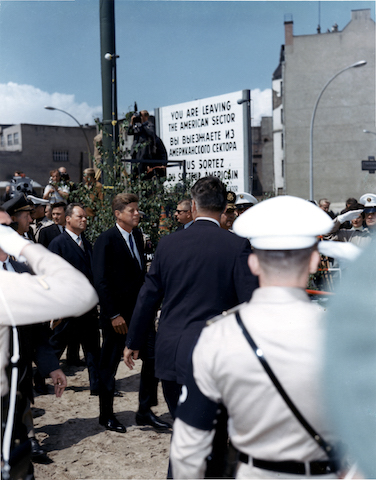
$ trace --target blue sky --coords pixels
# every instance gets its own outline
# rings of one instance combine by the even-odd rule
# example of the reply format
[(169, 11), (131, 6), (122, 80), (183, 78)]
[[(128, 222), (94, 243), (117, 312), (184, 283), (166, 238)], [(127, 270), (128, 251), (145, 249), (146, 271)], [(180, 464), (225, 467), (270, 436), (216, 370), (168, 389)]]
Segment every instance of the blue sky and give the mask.
[[(292, 15), (295, 35), (315, 34), (320, 15), (322, 33), (336, 23), (341, 31), (350, 20), (352, 9), (371, 8), (371, 16), (375, 19), (375, 3), (364, 1), (261, 1), (142, 1), (115, 0), (117, 61), (118, 94), (118, 108), (119, 116), (126, 112), (137, 101), (139, 108), (151, 110), (155, 108), (250, 88), (254, 99), (254, 124), (263, 115), (271, 115), (271, 76), (278, 64), (280, 47), (284, 42), (284, 15)], [(0, 123), (37, 123), (74, 125), (69, 117), (61, 113), (47, 111), (42, 108), (48, 104), (69, 111), (82, 123), (93, 123), (93, 118), (101, 115), (100, 42), (99, 33), (99, 0), (0, 0)]]

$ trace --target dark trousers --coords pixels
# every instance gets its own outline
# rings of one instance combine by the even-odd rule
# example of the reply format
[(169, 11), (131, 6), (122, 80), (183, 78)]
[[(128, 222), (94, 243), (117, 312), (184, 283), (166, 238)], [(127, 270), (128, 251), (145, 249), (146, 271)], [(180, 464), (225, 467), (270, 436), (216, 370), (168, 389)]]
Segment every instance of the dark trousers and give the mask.
[[(215, 435), (213, 441), (211, 454), (207, 457), (207, 465), (205, 474), (205, 478), (225, 478), (225, 474), (228, 448), (228, 435), (227, 426), (228, 416), (226, 408), (222, 405), (219, 410), (221, 410), (217, 417), (217, 421)], [(182, 385), (181, 385), (174, 381), (162, 380), (163, 393), (171, 415), (175, 420), (177, 407)], [(172, 478), (171, 466), (169, 465), (167, 478)]]
[[(113, 406), (115, 386), (115, 378), (119, 363), (125, 347), (126, 336), (116, 333), (111, 324), (107, 324), (102, 327), (103, 339), (99, 365), (100, 391), (99, 397), (100, 403), (100, 419), (105, 420), (113, 416)], [(145, 413), (149, 411), (151, 406), (157, 405), (157, 395), (158, 381), (154, 375), (154, 354), (155, 334), (154, 329), (149, 332), (147, 341), (144, 348), (140, 352), (140, 357), (143, 362), (140, 378), (139, 397), (139, 409), (140, 413)]]
[(99, 363), (100, 355), (99, 332), (97, 314), (95, 309), (78, 318), (68, 318), (63, 320), (55, 329), (49, 341), (59, 359), (71, 338), (76, 338), (78, 342), (82, 344), (88, 370), (91, 390), (99, 390)]

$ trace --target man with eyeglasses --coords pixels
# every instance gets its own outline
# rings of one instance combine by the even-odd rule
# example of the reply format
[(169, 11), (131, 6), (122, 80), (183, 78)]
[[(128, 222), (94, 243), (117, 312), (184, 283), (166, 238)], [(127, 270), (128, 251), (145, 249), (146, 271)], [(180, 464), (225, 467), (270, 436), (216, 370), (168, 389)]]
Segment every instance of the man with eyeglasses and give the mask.
[(179, 201), (175, 212), (175, 217), (177, 221), (181, 224), (177, 229), (176, 231), (182, 230), (187, 228), (192, 225), (194, 221), (192, 216), (191, 205), (191, 199), (187, 198), (186, 198)]

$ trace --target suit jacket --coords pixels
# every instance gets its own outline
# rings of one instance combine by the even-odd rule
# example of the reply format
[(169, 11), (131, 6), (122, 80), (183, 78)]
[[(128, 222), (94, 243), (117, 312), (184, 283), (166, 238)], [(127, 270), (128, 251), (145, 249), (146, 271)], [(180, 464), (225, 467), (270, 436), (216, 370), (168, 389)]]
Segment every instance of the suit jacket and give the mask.
[[(56, 237), (49, 243), (48, 249), (52, 252), (59, 255), (84, 274), (93, 285), (92, 262), (92, 247), (89, 241), (85, 237), (83, 233), (81, 236), (85, 250), (84, 252), (66, 231)], [(41, 231), (49, 229), (47, 227)]]
[(96, 241), (93, 252), (93, 265), (94, 285), (98, 293), (101, 310), (101, 321), (108, 325), (111, 317), (120, 314), (129, 326), (130, 321), (139, 291), (143, 283), (146, 269), (144, 254), (144, 250), (142, 234), (138, 228), (133, 229), (133, 236), (135, 240), (142, 264), (142, 269), (133, 257), (122, 235), (117, 226), (114, 226), (100, 235)]
[(258, 285), (258, 280), (251, 273), (247, 264), (248, 257), (251, 252), (251, 247), (248, 241), (217, 226), (214, 222), (207, 220), (199, 220), (187, 229), (162, 238), (156, 250), (155, 257), (138, 297), (127, 338), (127, 346), (134, 350), (139, 350), (146, 332), (163, 298), (163, 303), (156, 341), (156, 377), (177, 382), (183, 384), (189, 355), (192, 348), (207, 320), (241, 303), (249, 300), (253, 291)]
[[(17, 327), (20, 347), (19, 376), (19, 389), (33, 402), (32, 375), (32, 360), (36, 363), (40, 372), (43, 376), (47, 376), (50, 372), (59, 368), (59, 362), (52, 348), (49, 344), (49, 326), (45, 323)], [(27, 265), (16, 261), (10, 258), (10, 262), (14, 269), (18, 273), (33, 273)]]
[(47, 248), (53, 239), (61, 234), (59, 227), (55, 224), (53, 224), (42, 228), (39, 233), (38, 242)]

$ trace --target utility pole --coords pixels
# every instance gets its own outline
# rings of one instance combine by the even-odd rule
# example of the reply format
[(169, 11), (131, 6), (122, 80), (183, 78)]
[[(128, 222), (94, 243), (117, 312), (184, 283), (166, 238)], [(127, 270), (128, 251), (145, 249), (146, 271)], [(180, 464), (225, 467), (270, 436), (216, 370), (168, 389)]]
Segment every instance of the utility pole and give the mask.
[(104, 157), (109, 164), (113, 166), (114, 158), (114, 153), (118, 148), (117, 98), (116, 75), (116, 62), (115, 31), (115, 21), (114, 0), (100, 0), (100, 33), (101, 55), (102, 100), (103, 120), (103, 139), (102, 141)]

